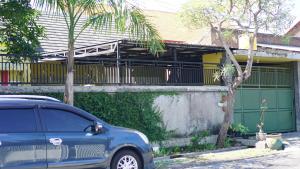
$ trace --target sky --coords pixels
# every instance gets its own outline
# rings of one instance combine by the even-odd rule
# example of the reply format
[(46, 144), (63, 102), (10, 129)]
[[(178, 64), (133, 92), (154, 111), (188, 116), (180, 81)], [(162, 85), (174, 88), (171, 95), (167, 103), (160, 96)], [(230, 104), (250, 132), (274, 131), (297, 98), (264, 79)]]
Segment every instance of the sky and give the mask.
[(177, 11), (180, 9), (181, 5), (188, 1), (186, 0), (129, 0), (131, 1), (138, 5), (140, 8), (149, 9), (157, 10), (166, 11), (172, 12)]
[[(183, 4), (189, 0), (130, 0), (132, 1), (136, 4), (142, 8), (146, 9), (150, 9), (164, 11), (174, 12), (180, 10), (182, 4)], [(300, 0), (291, 0), (295, 5), (294, 4), (294, 9), (290, 12), (296, 17), (295, 22), (296, 22), (300, 20), (300, 10), (299, 12), (300, 6)]]

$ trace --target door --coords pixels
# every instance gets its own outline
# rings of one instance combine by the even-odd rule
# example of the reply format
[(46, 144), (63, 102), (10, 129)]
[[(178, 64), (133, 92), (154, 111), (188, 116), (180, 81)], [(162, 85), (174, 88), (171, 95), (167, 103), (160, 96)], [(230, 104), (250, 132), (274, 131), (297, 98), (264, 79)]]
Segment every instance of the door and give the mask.
[(287, 88), (259, 88), (261, 89), (253, 88), (242, 88), (244, 89), (239, 89), (236, 95), (236, 99), (234, 121), (236, 123), (241, 123), (248, 127), (251, 133), (255, 133), (257, 130), (257, 125), (259, 121), (260, 115), (260, 105), (262, 100), (265, 99), (267, 103), (268, 108), (264, 114), (264, 131), (269, 132), (286, 132), (295, 130), (295, 118), (293, 102), (293, 89)]
[(295, 131), (295, 121), (294, 100), (293, 77), (293, 72), (291, 66), (277, 67), (266, 67), (260, 66), (258, 67), (254, 67), (251, 76), (236, 93), (235, 103), (235, 107), (234, 122), (243, 124), (250, 129), (250, 133), (254, 133), (258, 131), (257, 126), (260, 116), (260, 109), (262, 100), (266, 100), (267, 108), (266, 112), (264, 114), (264, 131), (269, 133), (274, 132), (284, 132)]
[(47, 160), (49, 168), (92, 168), (99, 167), (104, 164), (105, 158), (105, 152), (107, 145), (107, 138), (105, 133), (97, 134), (93, 134), (91, 131), (91, 127), (95, 122), (82, 116), (74, 112), (69, 111), (60, 109), (44, 108), (40, 110), (40, 115), (45, 126), (47, 146)]
[(1, 74), (1, 78), (2, 86), (8, 86), (9, 80), (9, 72), (7, 71), (2, 71)]
[(13, 108), (15, 109), (0, 109), (0, 168), (19, 168), (38, 169), (42, 169), (47, 167), (46, 158), (46, 154), (45, 135), (38, 131), (38, 125), (36, 118), (36, 114), (33, 108), (25, 108), (19, 109)]

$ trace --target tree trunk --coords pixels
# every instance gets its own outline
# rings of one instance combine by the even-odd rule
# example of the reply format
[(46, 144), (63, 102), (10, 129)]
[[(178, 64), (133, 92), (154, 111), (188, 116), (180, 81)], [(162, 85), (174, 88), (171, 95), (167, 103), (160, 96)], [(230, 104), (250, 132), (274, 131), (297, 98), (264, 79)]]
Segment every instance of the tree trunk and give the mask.
[(74, 103), (74, 92), (73, 88), (74, 82), (74, 69), (73, 71), (74, 63), (74, 40), (70, 39), (72, 40), (69, 40), (68, 45), (69, 52), (68, 52), (67, 69), (67, 75), (65, 85), (64, 99), (64, 103), (71, 105), (75, 104)]
[(225, 142), (227, 135), (228, 130), (231, 123), (233, 119), (234, 103), (234, 96), (235, 91), (234, 89), (230, 89), (228, 92), (227, 97), (227, 104), (225, 109), (225, 113), (223, 122), (221, 126), (217, 140), (217, 147), (219, 148), (223, 148), (225, 144)]

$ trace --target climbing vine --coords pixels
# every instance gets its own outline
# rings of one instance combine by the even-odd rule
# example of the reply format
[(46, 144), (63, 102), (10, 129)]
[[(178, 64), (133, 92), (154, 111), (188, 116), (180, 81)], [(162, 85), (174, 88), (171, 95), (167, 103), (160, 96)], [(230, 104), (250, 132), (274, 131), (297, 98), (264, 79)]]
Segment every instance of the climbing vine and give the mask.
[[(141, 92), (137, 93), (129, 92), (124, 92), (112, 94), (106, 93), (75, 93), (75, 98), (74, 105), (90, 113), (109, 123), (114, 125), (136, 129), (144, 133), (148, 136), (151, 141), (160, 141), (166, 139), (168, 135), (168, 133), (165, 128), (159, 112), (153, 106), (154, 99), (161, 94), (152, 92)], [(44, 93), (38, 95), (45, 95), (53, 97), (62, 100), (64, 94), (60, 93)]]

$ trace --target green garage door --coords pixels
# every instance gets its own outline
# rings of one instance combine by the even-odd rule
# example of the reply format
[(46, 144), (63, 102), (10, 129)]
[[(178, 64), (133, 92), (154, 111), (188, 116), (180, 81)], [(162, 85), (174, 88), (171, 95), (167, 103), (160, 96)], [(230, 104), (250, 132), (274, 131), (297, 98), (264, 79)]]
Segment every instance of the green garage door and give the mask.
[(260, 112), (260, 105), (262, 100), (265, 99), (267, 100), (268, 109), (265, 113), (265, 125), (264, 130), (267, 132), (279, 132), (294, 131), (295, 129), (294, 99), (294, 91), (292, 85), (292, 73), (290, 69), (285, 67), (255, 67), (253, 71), (251, 79), (250, 79), (240, 88), (236, 94), (234, 121), (236, 123), (240, 123), (248, 127), (251, 133), (255, 133), (257, 130), (257, 123), (259, 122)]

